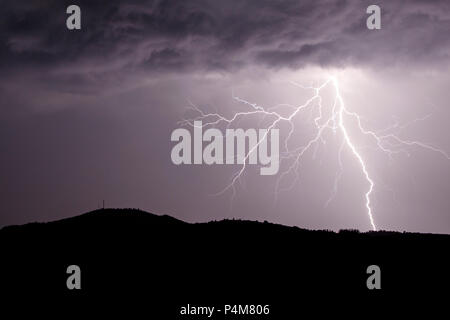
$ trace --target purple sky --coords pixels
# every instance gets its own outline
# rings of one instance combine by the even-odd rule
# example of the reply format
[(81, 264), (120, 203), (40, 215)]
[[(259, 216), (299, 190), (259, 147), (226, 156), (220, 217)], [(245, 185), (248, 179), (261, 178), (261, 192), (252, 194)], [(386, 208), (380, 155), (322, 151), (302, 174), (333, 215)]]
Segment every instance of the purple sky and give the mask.
[[(282, 103), (303, 104), (312, 93), (292, 85), (291, 81), (307, 85), (320, 83), (331, 73), (337, 75), (346, 107), (360, 115), (365, 128), (376, 131), (391, 128), (402, 139), (426, 143), (449, 154), (450, 84), (450, 2), (446, 0), (376, 1), (382, 10), (382, 30), (371, 31), (366, 28), (366, 8), (373, 1), (268, 0), (180, 1), (76, 1), (82, 11), (82, 30), (69, 32), (65, 27), (67, 1), (19, 1), (3, 2), (0, 23), (0, 142), (1, 155), (0, 178), (0, 226), (59, 219), (97, 208), (104, 198), (109, 207), (135, 207), (158, 213), (166, 213), (187, 221), (206, 221), (232, 217), (263, 220), (315, 229), (370, 228), (364, 197), (368, 185), (357, 162), (348, 149), (343, 152), (343, 170), (336, 195), (327, 207), (338, 166), (339, 137), (330, 136), (326, 144), (305, 156), (298, 181), (291, 190), (283, 192), (274, 203), (277, 176), (260, 176), (256, 168), (250, 167), (238, 184), (236, 198), (231, 206), (231, 192), (213, 196), (227, 185), (239, 166), (176, 166), (172, 164), (170, 134), (180, 126), (177, 122), (191, 115), (186, 110), (190, 100), (206, 112), (219, 112), (227, 117), (246, 108), (233, 99), (233, 94), (267, 108)], [(407, 151), (390, 157), (376, 149), (370, 138), (361, 136), (350, 121), (349, 130), (375, 184), (371, 200), (373, 215), (379, 229), (450, 233), (450, 161), (441, 153), (413, 145)], [(310, 136), (310, 123), (304, 117), (296, 122), (297, 131), (292, 143), (301, 147)], [(260, 119), (245, 119), (242, 125), (258, 128)], [(324, 100), (331, 99), (332, 92), (324, 91)], [(283, 135), (288, 127), (280, 126)]]

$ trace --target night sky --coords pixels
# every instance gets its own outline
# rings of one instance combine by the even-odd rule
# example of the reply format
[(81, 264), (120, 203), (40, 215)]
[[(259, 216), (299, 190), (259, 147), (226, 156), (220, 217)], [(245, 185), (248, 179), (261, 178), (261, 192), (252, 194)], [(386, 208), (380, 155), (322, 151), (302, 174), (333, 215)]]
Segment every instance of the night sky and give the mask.
[[(368, 30), (366, 8), (374, 1), (286, 0), (257, 0), (87, 1), (1, 1), (0, 38), (0, 226), (60, 219), (98, 208), (104, 199), (107, 207), (139, 208), (193, 222), (235, 218), (262, 220), (314, 229), (354, 228), (366, 231), (371, 229), (363, 198), (368, 186), (359, 164), (348, 149), (342, 152), (343, 169), (335, 197), (328, 204), (338, 167), (339, 135), (330, 134), (325, 144), (305, 155), (296, 184), (275, 197), (276, 176), (260, 176), (257, 167), (250, 166), (236, 186), (234, 201), (230, 191), (214, 196), (229, 184), (240, 165), (174, 165), (171, 160), (171, 132), (180, 127), (179, 121), (192, 116), (189, 106), (194, 104), (206, 112), (217, 112), (227, 117), (249, 108), (232, 98), (236, 96), (267, 108), (281, 104), (303, 104), (312, 93), (292, 84), (315, 85), (322, 83), (331, 73), (337, 77), (346, 108), (359, 114), (364, 128), (379, 132), (393, 132), (404, 140), (420, 142), (407, 147), (407, 151), (388, 155), (379, 150), (371, 137), (359, 134), (352, 121), (348, 122), (349, 131), (374, 181), (371, 205), (378, 229), (443, 233), (450, 233), (450, 134), (450, 0), (376, 1), (382, 11), (382, 30)], [(66, 8), (71, 4), (80, 5), (82, 14), (82, 29), (70, 31), (66, 28)], [(290, 143), (300, 146), (310, 139), (311, 128), (306, 115), (295, 123), (298, 129)], [(260, 118), (245, 118), (237, 126), (259, 128)], [(324, 103), (334, 93), (324, 90)], [(280, 132), (286, 135), (287, 125), (280, 125)], [(281, 162), (280, 172), (290, 164)]]

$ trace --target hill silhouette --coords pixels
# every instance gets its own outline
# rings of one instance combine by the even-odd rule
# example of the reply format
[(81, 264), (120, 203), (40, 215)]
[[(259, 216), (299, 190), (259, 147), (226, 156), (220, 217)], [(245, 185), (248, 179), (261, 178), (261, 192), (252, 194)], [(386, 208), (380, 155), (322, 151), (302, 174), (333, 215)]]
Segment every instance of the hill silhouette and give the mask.
[[(315, 231), (263, 222), (228, 220), (192, 224), (181, 221), (166, 215), (160, 216), (133, 209), (101, 209), (78, 216), (53, 222), (4, 227), (0, 232), (2, 289), (11, 295), (50, 296), (62, 299), (120, 297), (131, 299), (145, 299), (167, 318), (174, 319), (179, 305), (191, 303), (241, 303), (270, 304), (275, 306), (273, 319), (278, 319), (277, 314), (296, 314), (299, 300), (306, 307), (329, 301), (348, 303), (352, 298), (369, 304), (400, 298), (441, 296), (441, 290), (449, 285), (450, 264), (447, 258), (450, 245), (450, 235), (389, 232), (384, 231), (361, 233), (355, 230), (337, 231)], [(66, 289), (66, 267), (73, 264), (79, 265), (82, 271), (82, 289), (78, 291)], [(368, 290), (366, 284), (366, 267), (374, 264), (381, 267), (381, 290)]]

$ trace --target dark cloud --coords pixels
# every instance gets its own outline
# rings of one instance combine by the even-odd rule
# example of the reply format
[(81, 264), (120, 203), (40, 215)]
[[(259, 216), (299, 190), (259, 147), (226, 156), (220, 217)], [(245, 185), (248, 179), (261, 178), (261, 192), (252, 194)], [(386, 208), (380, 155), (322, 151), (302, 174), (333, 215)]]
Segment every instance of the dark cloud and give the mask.
[(450, 23), (450, 3), (446, 1), (378, 1), (383, 11), (383, 28), (379, 31), (370, 31), (365, 28), (365, 9), (372, 1), (302, 1), (294, 0), (276, 1), (272, 0), (250, 1), (233, 0), (227, 1), (200, 0), (184, 1), (166, 1), (107, 1), (79, 1), (83, 19), (83, 30), (73, 32), (66, 30), (65, 25), (67, 1), (28, 2), (19, 4), (12, 2), (3, 4), (2, 9), (7, 18), (2, 22), (0, 32), (3, 68), (30, 67), (38, 68), (49, 67), (54, 68), (72, 65), (71, 72), (76, 72), (76, 66), (85, 73), (83, 68), (97, 66), (93, 72), (133, 71), (143, 66), (147, 69), (162, 70), (182, 70), (186, 68), (232, 68), (243, 64), (262, 63), (268, 66), (299, 68), (307, 64), (316, 64), (330, 66), (341, 66), (351, 64), (384, 64), (385, 59), (391, 63), (406, 63), (411, 60), (419, 59), (425, 64), (448, 58)]
[(248, 66), (297, 69), (313, 65), (325, 67), (364, 67), (379, 68), (397, 66), (440, 67), (441, 63), (449, 60), (450, 44), (450, 1), (378, 1), (382, 9), (382, 30), (370, 31), (365, 26), (367, 15), (365, 11), (371, 1), (347, 0), (269, 0), (249, 1), (236, 0), (218, 1), (214, 0), (126, 1), (77, 1), (82, 10), (82, 31), (69, 31), (66, 27), (66, 8), (73, 2), (49, 0), (39, 2), (25, 1), (4, 3), (2, 7), (4, 19), (0, 20), (0, 71), (4, 77), (0, 81), (4, 94), (20, 96), (24, 88), (30, 88), (30, 100), (48, 96), (50, 91), (60, 95), (90, 95), (137, 86), (144, 79), (159, 77), (172, 73), (219, 71), (235, 72)]

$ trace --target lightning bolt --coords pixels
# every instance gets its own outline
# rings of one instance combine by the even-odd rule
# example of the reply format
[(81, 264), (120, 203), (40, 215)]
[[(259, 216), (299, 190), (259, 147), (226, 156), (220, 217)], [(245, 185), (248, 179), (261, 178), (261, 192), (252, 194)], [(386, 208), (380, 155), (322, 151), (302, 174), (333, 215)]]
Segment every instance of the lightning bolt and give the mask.
[[(418, 147), (440, 154), (450, 161), (450, 156), (443, 150), (434, 146), (418, 141), (401, 139), (397, 133), (417, 121), (423, 121), (431, 115), (417, 119), (402, 125), (397, 122), (393, 125), (377, 132), (365, 129), (362, 123), (362, 117), (357, 113), (348, 109), (345, 104), (340, 91), (338, 78), (330, 75), (320, 86), (304, 86), (295, 82), (290, 83), (303, 90), (309, 90), (313, 93), (309, 99), (301, 105), (281, 104), (266, 108), (236, 96), (232, 93), (232, 99), (245, 106), (250, 110), (235, 113), (230, 117), (226, 117), (218, 113), (207, 113), (189, 100), (189, 109), (197, 113), (197, 117), (181, 120), (179, 125), (196, 127), (195, 121), (202, 121), (202, 128), (213, 127), (224, 123), (228, 128), (243, 117), (262, 116), (262, 120), (271, 119), (266, 127), (267, 131), (263, 137), (259, 137), (256, 145), (246, 153), (242, 166), (231, 178), (231, 182), (215, 195), (224, 194), (227, 190), (232, 190), (231, 205), (236, 195), (236, 185), (245, 172), (249, 157), (267, 137), (268, 133), (282, 123), (288, 123), (289, 130), (284, 142), (284, 150), (280, 155), (280, 161), (293, 160), (290, 166), (278, 176), (275, 188), (275, 202), (280, 192), (292, 189), (298, 181), (303, 158), (310, 150), (315, 158), (319, 146), (326, 143), (325, 132), (329, 130), (335, 135), (339, 134), (343, 138), (338, 153), (338, 161), (339, 169), (336, 174), (331, 194), (324, 206), (328, 206), (337, 194), (339, 181), (342, 175), (343, 169), (342, 154), (345, 149), (349, 150), (359, 165), (362, 175), (367, 183), (367, 188), (364, 194), (365, 208), (372, 230), (376, 231), (377, 227), (374, 218), (371, 197), (375, 188), (375, 181), (369, 172), (368, 165), (360, 150), (354, 142), (347, 126), (347, 122), (353, 121), (360, 133), (371, 138), (376, 148), (391, 158), (393, 154), (404, 153), (410, 155), (407, 147)], [(288, 145), (295, 132), (294, 119), (309, 108), (310, 110), (310, 118), (315, 130), (313, 137), (302, 146), (292, 149)], [(331, 109), (328, 113), (323, 103), (322, 91), (328, 87), (332, 87), (334, 94)], [(294, 178), (288, 187), (281, 188), (282, 181), (293, 174)], [(287, 115), (283, 115), (276, 111), (281, 106), (287, 107), (290, 111)], [(312, 119), (313, 114), (318, 114)]]

